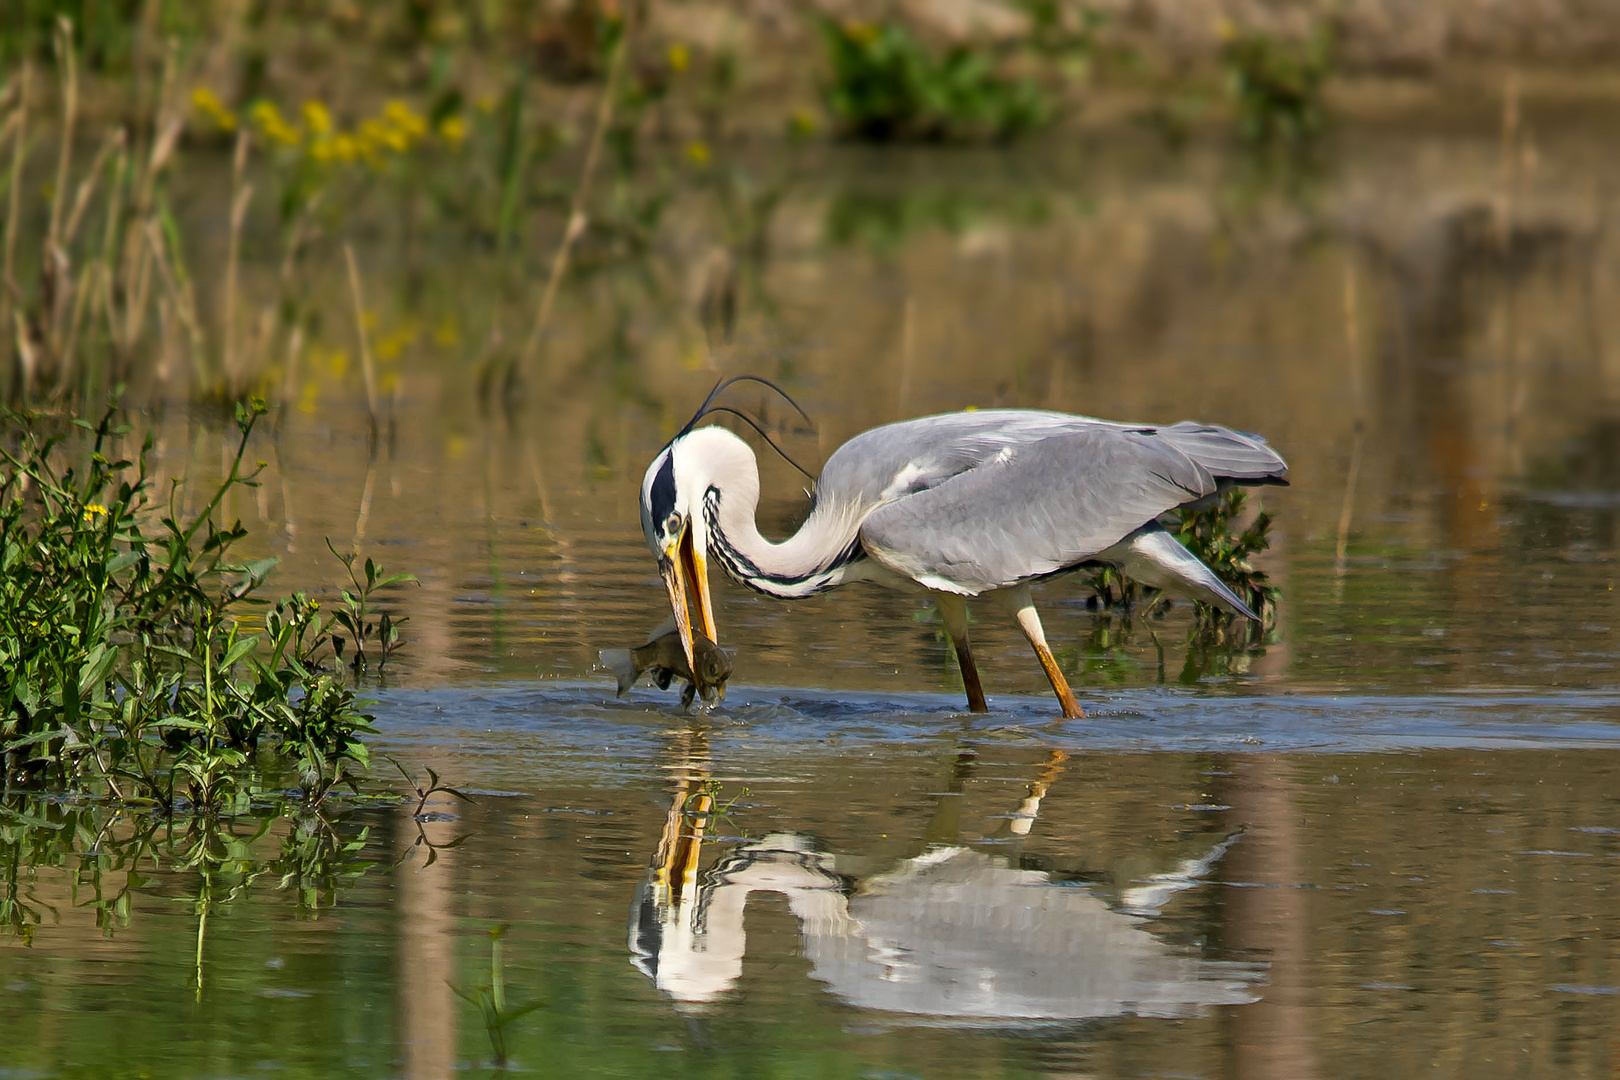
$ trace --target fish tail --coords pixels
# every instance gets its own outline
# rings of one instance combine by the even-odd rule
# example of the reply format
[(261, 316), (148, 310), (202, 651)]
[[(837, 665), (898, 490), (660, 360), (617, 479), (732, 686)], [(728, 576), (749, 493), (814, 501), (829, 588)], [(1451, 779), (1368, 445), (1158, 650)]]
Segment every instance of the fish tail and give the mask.
[(617, 678), (617, 695), (622, 697), (631, 687), (640, 675), (632, 651), (628, 649), (617, 648), (599, 650), (599, 661), (602, 667), (612, 672)]

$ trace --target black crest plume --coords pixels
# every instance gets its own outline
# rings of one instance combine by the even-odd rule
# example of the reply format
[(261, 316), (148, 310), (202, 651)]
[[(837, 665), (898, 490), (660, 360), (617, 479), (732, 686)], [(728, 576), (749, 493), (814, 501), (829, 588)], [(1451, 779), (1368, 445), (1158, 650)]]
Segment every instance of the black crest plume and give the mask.
[(737, 409), (727, 406), (713, 404), (716, 398), (729, 387), (740, 382), (756, 382), (773, 391), (789, 404), (808, 423), (813, 423), (807, 412), (783, 389), (771, 381), (759, 376), (744, 374), (719, 381), (711, 391), (689, 420), (676, 435), (675, 440), (690, 432), (705, 416), (720, 412), (728, 413), (742, 419), (760, 435), (772, 449), (793, 467), (813, 481), (816, 477), (786, 453), (765, 430), (758, 421)]

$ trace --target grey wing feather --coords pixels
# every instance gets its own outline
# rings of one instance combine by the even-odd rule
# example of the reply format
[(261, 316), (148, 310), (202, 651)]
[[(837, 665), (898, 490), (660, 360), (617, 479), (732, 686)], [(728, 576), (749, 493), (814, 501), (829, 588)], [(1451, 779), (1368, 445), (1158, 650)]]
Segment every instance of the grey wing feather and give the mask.
[(875, 560), (927, 586), (970, 595), (1063, 570), (1108, 549), (1163, 512), (1213, 493), (1218, 489), (1218, 475), (1152, 430), (1092, 422), (1074, 431), (1003, 449), (989, 460), (919, 492), (882, 505), (868, 515), (861, 529), (862, 544)]
[(1276, 452), (1272, 450), (1261, 436), (1236, 432), (1223, 427), (1187, 421), (1156, 429), (1158, 435), (1201, 464), (1219, 478), (1251, 483), (1284, 482), (1287, 465)]
[(824, 494), (871, 506), (916, 494), (983, 465), (1006, 451), (1016, 452), (1051, 438), (1097, 431), (1138, 434), (1151, 431), (1206, 468), (1215, 478), (1247, 483), (1281, 482), (1288, 467), (1260, 436), (1238, 433), (1226, 428), (1189, 421), (1163, 427), (1119, 423), (1069, 414), (1035, 410), (1001, 409), (945, 414), (892, 423), (868, 430), (845, 443), (827, 461), (817, 484), (818, 497)]

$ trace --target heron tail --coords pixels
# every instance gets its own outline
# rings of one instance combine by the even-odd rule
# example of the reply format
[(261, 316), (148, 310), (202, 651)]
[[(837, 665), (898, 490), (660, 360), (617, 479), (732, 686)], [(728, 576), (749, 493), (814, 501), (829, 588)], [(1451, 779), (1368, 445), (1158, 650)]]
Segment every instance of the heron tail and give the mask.
[(617, 680), (617, 696), (622, 697), (631, 687), (640, 675), (631, 650), (620, 648), (599, 650), (599, 661), (602, 667), (612, 672)]
[(1128, 541), (1128, 553), (1121, 567), (1126, 575), (1145, 584), (1216, 606), (1232, 614), (1260, 622), (1259, 616), (1207, 566), (1165, 530), (1155, 525), (1139, 531)]

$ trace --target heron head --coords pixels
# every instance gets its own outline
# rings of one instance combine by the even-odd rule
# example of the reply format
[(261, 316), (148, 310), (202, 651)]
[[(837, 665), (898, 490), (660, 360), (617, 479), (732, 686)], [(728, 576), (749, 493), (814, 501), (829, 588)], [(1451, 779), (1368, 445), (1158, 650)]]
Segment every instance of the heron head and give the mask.
[[(654, 458), (643, 479), (640, 502), (643, 532), (665, 582), (688, 664), (694, 663), (693, 634), (694, 627), (712, 640), (717, 639), (707, 573), (707, 530), (702, 511), (704, 493), (709, 485), (709, 470), (703, 467), (701, 448), (704, 440), (692, 438), (700, 432), (680, 434)], [(696, 597), (695, 605), (688, 605), (688, 588)]]

